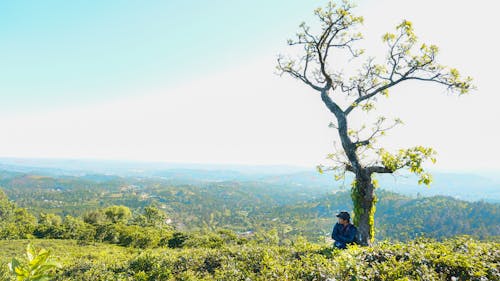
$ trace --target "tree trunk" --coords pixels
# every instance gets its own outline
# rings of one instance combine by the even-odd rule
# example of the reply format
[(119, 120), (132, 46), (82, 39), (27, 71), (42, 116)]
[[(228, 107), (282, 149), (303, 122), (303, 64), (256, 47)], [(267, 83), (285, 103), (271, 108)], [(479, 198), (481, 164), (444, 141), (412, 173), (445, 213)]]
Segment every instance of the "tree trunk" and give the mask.
[(334, 102), (331, 99), (328, 94), (328, 90), (331, 86), (320, 91), (322, 100), (327, 107), (335, 116), (337, 120), (338, 130), (339, 136), (345, 153), (350, 163), (350, 167), (346, 168), (355, 174), (356, 179), (352, 186), (351, 195), (354, 207), (354, 223), (358, 229), (358, 235), (360, 235), (361, 245), (369, 245), (373, 242), (374, 234), (374, 217), (376, 199), (374, 195), (374, 187), (371, 178), (372, 172), (367, 168), (362, 166), (356, 152), (357, 147), (348, 136), (348, 126), (345, 112)]
[(354, 223), (357, 227), (361, 244), (365, 246), (371, 245), (374, 238), (374, 216), (376, 199), (374, 193), (374, 187), (371, 178), (371, 174), (365, 169), (360, 169), (356, 175), (356, 180), (353, 184), (351, 192), (354, 208)]

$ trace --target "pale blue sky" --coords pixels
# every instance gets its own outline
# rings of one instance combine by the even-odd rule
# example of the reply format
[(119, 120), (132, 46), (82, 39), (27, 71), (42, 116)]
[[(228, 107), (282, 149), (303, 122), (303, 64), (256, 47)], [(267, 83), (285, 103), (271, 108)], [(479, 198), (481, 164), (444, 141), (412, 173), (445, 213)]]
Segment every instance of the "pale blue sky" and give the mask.
[[(327, 1), (263, 1), (96, 1), (12, 1), (0, 1), (0, 122), (3, 135), (0, 139), (0, 156), (116, 159), (175, 162), (263, 164), (293, 164), (313, 167), (324, 162), (325, 155), (332, 151), (336, 133), (327, 127), (332, 118), (315, 92), (288, 77), (279, 77), (274, 74), (277, 53), (287, 53), (286, 39), (295, 33), (300, 22), (304, 20), (314, 25), (312, 11)], [(459, 98), (446, 94), (442, 88), (419, 84), (409, 84), (396, 89), (388, 100), (381, 101), (379, 113), (402, 118), (406, 125), (391, 132), (381, 143), (391, 149), (421, 145), (434, 147), (438, 152), (437, 169), (472, 170), (481, 169), (500, 170), (500, 151), (496, 146), (500, 141), (498, 126), (500, 119), (498, 87), (499, 43), (496, 37), (498, 2), (488, 0), (466, 1), (444, 0), (439, 1), (366, 0), (358, 2), (356, 13), (365, 17), (364, 32), (367, 52), (383, 59), (381, 35), (391, 30), (404, 18), (413, 22), (418, 36), (425, 42), (437, 44), (441, 49), (440, 59), (443, 64), (453, 66), (474, 78), (479, 91)]]
[(310, 16), (310, 11), (321, 1), (244, 1), (240, 0), (210, 1), (34, 1), (0, 1), (0, 83), (1, 111), (9, 110), (21, 111), (25, 109), (63, 106), (70, 102), (97, 102), (130, 94), (130, 89), (152, 88), (159, 85), (185, 83), (191, 79), (223, 68), (269, 49), (267, 45), (283, 41), (286, 34), (291, 34), (300, 20)]

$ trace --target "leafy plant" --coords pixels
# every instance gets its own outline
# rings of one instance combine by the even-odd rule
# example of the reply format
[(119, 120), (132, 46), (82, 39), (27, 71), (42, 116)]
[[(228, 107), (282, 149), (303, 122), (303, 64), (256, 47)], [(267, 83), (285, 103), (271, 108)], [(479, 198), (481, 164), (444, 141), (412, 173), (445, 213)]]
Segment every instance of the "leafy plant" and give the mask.
[(41, 249), (37, 251), (33, 245), (30, 242), (27, 246), (26, 251), (27, 261), (23, 261), (13, 258), (9, 264), (9, 268), (12, 273), (16, 275), (18, 281), (47, 281), (51, 279), (56, 268), (60, 267), (59, 263), (53, 260), (49, 251), (45, 249)]

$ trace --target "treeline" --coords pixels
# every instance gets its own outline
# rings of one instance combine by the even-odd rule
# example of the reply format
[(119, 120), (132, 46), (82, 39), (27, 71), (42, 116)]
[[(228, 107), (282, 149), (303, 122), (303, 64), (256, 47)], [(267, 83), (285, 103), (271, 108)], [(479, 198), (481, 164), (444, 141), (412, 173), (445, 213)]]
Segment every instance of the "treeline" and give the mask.
[(376, 219), (381, 227), (379, 227), (378, 238), (389, 237), (396, 240), (408, 240), (421, 236), (437, 238), (451, 237), (464, 234), (471, 235), (480, 239), (496, 238), (500, 238), (500, 204), (493, 204), (482, 202), (467, 202), (443, 196), (436, 196), (432, 197), (427, 197), (411, 199), (392, 199), (384, 196), (377, 207), (377, 212)]
[(143, 248), (167, 245), (171, 239), (175, 239), (173, 228), (168, 225), (166, 214), (157, 208), (149, 206), (134, 214), (125, 206), (112, 206), (89, 212), (80, 217), (67, 216), (63, 218), (56, 214), (40, 213), (38, 218), (8, 200), (6, 195), (0, 190), (0, 239), (30, 239), (34, 238), (53, 239), (69, 239), (78, 240), (82, 244), (94, 242), (105, 242), (113, 244)]
[(165, 212), (154, 206), (149, 206), (133, 212), (127, 206), (111, 206), (88, 212), (80, 217), (67, 216), (63, 218), (57, 214), (41, 213), (36, 217), (25, 209), (17, 207), (15, 203), (9, 201), (6, 195), (0, 189), (0, 240), (27, 239), (47, 239), (76, 240), (81, 245), (99, 242), (119, 245), (127, 247), (144, 248), (167, 247), (171, 248), (194, 247), (201, 246), (211, 248), (216, 248), (225, 245), (250, 243), (280, 245), (280, 239), (276, 230), (265, 232), (252, 233), (252, 235), (238, 235), (230, 230), (220, 229), (216, 231), (204, 230), (206, 231), (189, 232), (176, 230), (174, 226), (170, 225), (171, 220)]

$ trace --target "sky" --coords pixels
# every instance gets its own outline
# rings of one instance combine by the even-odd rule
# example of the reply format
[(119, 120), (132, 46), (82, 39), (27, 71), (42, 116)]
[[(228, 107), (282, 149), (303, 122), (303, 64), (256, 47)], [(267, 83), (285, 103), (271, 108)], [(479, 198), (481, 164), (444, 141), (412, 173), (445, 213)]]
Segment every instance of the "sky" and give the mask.
[[(3, 132), (0, 142), (0, 157), (23, 157), (107, 159), (194, 163), (285, 164), (309, 167), (328, 162), (323, 158), (334, 149), (335, 131), (327, 126), (333, 119), (316, 93), (290, 77), (275, 75), (276, 55), (287, 53), (286, 40), (293, 36), (302, 20), (314, 26), (313, 8), (324, 5), (325, 1), (228, 1), (173, 1), (0, 1), (0, 124)], [(439, 87), (427, 84), (412, 83), (396, 88), (387, 99), (380, 100), (377, 113), (401, 117), (405, 125), (390, 131), (382, 144), (391, 149), (421, 145), (431, 146), (438, 151), (438, 161), (434, 168), (444, 170), (500, 170), (500, 135), (498, 128), (500, 99), (497, 88), (498, 44), (495, 18), (498, 4), (493, 1), (432, 1), (360, 0), (354, 12), (365, 17), (364, 31), (367, 53), (383, 58), (382, 34), (392, 30), (403, 18), (412, 21), (420, 40), (440, 46), (439, 61), (473, 77), (477, 90), (466, 96), (455, 97)]]

